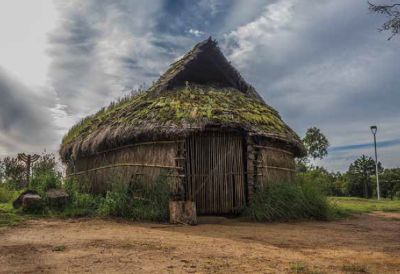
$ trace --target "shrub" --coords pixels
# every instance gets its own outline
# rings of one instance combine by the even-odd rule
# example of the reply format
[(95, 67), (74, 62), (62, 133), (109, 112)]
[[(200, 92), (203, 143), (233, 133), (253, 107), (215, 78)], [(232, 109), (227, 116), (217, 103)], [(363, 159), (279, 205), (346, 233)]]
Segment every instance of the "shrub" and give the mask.
[(0, 162), (0, 182), (4, 182), (5, 180), (9, 186), (13, 186), (13, 188), (22, 188), (20, 187), (24, 185), (25, 180), (25, 176), (24, 174), (25, 170), (25, 166), (15, 157), (6, 157), (1, 161)]
[(61, 188), (61, 177), (58, 173), (53, 170), (45, 170), (35, 174), (30, 183), (30, 188), (35, 190), (39, 192), (42, 196), (48, 190), (52, 188)]
[(300, 182), (291, 184), (287, 183), (274, 183), (259, 189), (255, 193), (253, 201), (245, 211), (245, 215), (246, 215), (257, 221), (296, 220), (307, 219), (326, 220), (330, 218), (331, 213), (331, 209), (326, 196), (318, 185), (311, 183)]
[(30, 184), (30, 188), (31, 188), (37, 191), (42, 195), (48, 190), (52, 188), (61, 188), (61, 174), (57, 170), (57, 163), (54, 154), (49, 154), (43, 153), (45, 154), (41, 155), (38, 161), (34, 163), (32, 170), (32, 178)]
[(11, 190), (7, 187), (4, 185), (0, 185), (0, 203), (7, 203), (11, 201), (14, 197), (15, 196), (15, 192)]
[(134, 220), (164, 221), (168, 219), (169, 186), (164, 176), (159, 176), (153, 184), (147, 185), (140, 182), (134, 182), (130, 184), (126, 184), (119, 182), (114, 183), (111, 191), (108, 191), (104, 200), (99, 209), (99, 214), (103, 216), (108, 216), (128, 218)]
[(63, 215), (70, 217), (77, 217), (92, 216), (96, 215), (98, 209), (104, 197), (99, 196), (95, 196), (87, 193), (83, 193), (78, 183), (75, 179), (66, 179), (63, 186), (69, 195), (69, 202), (64, 210)]

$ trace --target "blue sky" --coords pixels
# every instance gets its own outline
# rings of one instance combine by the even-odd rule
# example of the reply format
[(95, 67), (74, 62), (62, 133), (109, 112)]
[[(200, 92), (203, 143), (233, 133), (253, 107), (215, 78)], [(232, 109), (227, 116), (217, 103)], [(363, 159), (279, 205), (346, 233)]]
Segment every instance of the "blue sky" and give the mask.
[(248, 82), (252, 84), (268, 103), (276, 108), (287, 123), (302, 137), (308, 127), (317, 126), (326, 134), (331, 144), (328, 157), (318, 163), (332, 170), (345, 170), (356, 157), (362, 154), (373, 155), (372, 136), (368, 127), (373, 124), (378, 125), (379, 157), (385, 167), (400, 167), (400, 130), (399, 53), (400, 37), (387, 41), (389, 35), (376, 31), (386, 18), (369, 13), (367, 1), (357, 0), (311, 0), (306, 2), (298, 0), (251, 0), (245, 1), (211, 0), (189, 1), (178, 0), (130, 1), (126, 0), (104, 1), (52, 1), (5, 0), (0, 3), (0, 97), (0, 156), (22, 152), (56, 151), (63, 135), (72, 124), (134, 88), (151, 85), (169, 64), (181, 56), (196, 43), (210, 36), (218, 40), (222, 51)]

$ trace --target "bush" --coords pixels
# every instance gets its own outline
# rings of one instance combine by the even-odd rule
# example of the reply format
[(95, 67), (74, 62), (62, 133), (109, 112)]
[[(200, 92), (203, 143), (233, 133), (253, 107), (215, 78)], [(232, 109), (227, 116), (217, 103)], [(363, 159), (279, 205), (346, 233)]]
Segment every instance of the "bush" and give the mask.
[(245, 211), (245, 215), (246, 215), (257, 221), (271, 221), (284, 220), (282, 221), (309, 219), (324, 220), (328, 220), (331, 215), (331, 209), (328, 201), (320, 186), (312, 183), (300, 182), (291, 184), (285, 183), (275, 183), (259, 189), (255, 193), (253, 201)]
[(46, 170), (39, 173), (36, 173), (35, 175), (32, 179), (30, 183), (30, 188), (35, 190), (41, 194), (42, 195), (44, 195), (46, 191), (52, 188), (61, 188), (61, 178), (59, 174), (53, 170)]
[(153, 185), (146, 185), (139, 182), (135, 182), (128, 185), (117, 181), (112, 187), (112, 190), (107, 192), (106, 196), (99, 209), (99, 214), (103, 216), (109, 216), (127, 218), (133, 220), (164, 221), (168, 219), (169, 186), (164, 176), (159, 176)]
[(11, 202), (15, 195), (15, 192), (11, 190), (7, 187), (4, 185), (0, 185), (0, 203), (6, 203)]
[(98, 209), (104, 197), (99, 196), (95, 196), (87, 193), (83, 193), (81, 188), (79, 186), (78, 182), (74, 179), (66, 179), (63, 185), (69, 196), (69, 202), (64, 210), (63, 215), (70, 217), (77, 217), (92, 216), (96, 215)]
[(61, 188), (61, 174), (57, 170), (57, 163), (53, 154), (49, 154), (43, 153), (37, 162), (35, 162), (32, 168), (32, 178), (29, 187), (39, 192), (43, 196), (47, 190), (54, 188)]

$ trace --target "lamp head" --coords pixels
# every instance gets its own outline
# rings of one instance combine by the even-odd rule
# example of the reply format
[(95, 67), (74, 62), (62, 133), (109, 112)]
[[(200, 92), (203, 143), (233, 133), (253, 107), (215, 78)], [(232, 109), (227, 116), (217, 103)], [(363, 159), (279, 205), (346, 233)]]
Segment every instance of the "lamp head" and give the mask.
[(377, 127), (378, 126), (374, 125), (370, 127), (372, 133), (375, 135), (377, 131)]

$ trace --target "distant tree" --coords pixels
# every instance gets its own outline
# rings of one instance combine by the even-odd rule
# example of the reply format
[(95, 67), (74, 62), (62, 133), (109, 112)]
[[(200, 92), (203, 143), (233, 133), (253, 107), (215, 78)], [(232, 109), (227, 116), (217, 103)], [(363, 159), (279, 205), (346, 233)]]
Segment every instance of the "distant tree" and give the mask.
[(40, 157), (37, 162), (35, 162), (32, 168), (32, 170), (33, 176), (41, 174), (50, 172), (54, 172), (56, 173), (57, 166), (57, 162), (54, 154), (50, 153), (46, 153), (44, 152)]
[(370, 11), (386, 16), (387, 20), (382, 26), (379, 30), (382, 31), (390, 31), (391, 33), (390, 37), (387, 39), (389, 40), (399, 33), (400, 29), (400, 3), (388, 4), (379, 5), (368, 2)]
[(2, 180), (9, 183), (14, 185), (15, 186), (21, 186), (23, 183), (25, 179), (24, 175), (25, 171), (25, 167), (17, 158), (6, 156), (1, 162), (2, 175)]
[(32, 177), (30, 187), (36, 190), (40, 193), (46, 191), (51, 188), (59, 188), (61, 185), (61, 173), (57, 169), (57, 162), (54, 154), (44, 152), (34, 164), (32, 168)]
[(300, 172), (305, 172), (310, 166), (310, 161), (312, 160), (321, 159), (325, 157), (328, 153), (329, 142), (325, 135), (316, 127), (310, 127), (307, 131), (302, 141), (306, 149), (307, 155), (304, 157), (297, 160), (297, 170)]
[(395, 196), (400, 197), (400, 168), (394, 168), (392, 169), (385, 169), (382, 174), (379, 175), (380, 186), (381, 196), (387, 198), (394, 199)]
[[(372, 185), (372, 181), (371, 176), (375, 174), (375, 161), (370, 157), (363, 155), (357, 159), (349, 166), (348, 175), (348, 191), (351, 196), (356, 196), (368, 198), (372, 197), (373, 190)], [(378, 162), (378, 170), (382, 171), (382, 167), (380, 162)]]
[(335, 172), (337, 173), (331, 173), (332, 178), (333, 176), (333, 181), (331, 185), (330, 186), (330, 195), (335, 196), (348, 196), (348, 177), (346, 173), (343, 174), (339, 172)]
[(0, 160), (0, 184), (3, 183), (4, 183), (5, 179), (5, 170), (4, 165), (2, 160)]

